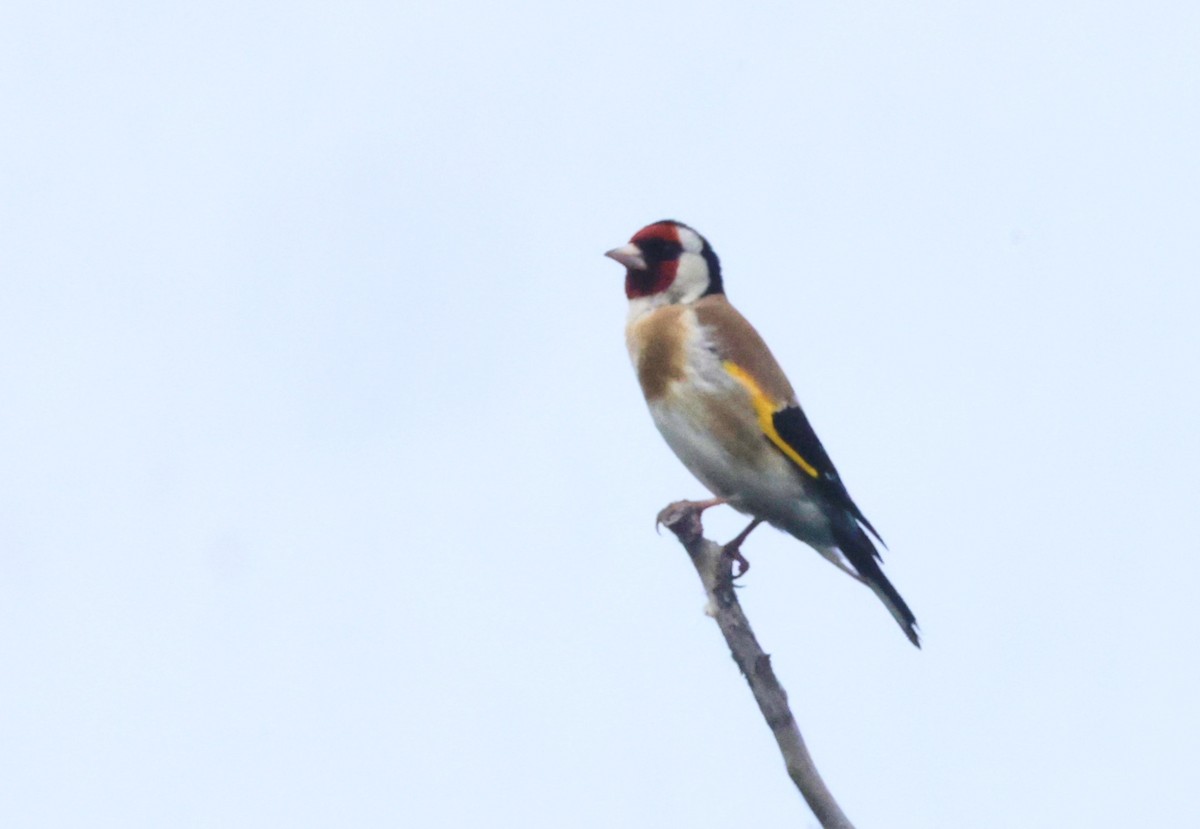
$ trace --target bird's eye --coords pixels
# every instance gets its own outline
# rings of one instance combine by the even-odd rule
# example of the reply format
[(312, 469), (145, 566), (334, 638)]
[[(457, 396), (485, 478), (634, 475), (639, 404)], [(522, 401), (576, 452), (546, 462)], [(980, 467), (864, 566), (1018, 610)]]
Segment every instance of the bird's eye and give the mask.
[(678, 242), (653, 237), (640, 242), (639, 246), (648, 262), (662, 262), (676, 260), (682, 252), (682, 247)]

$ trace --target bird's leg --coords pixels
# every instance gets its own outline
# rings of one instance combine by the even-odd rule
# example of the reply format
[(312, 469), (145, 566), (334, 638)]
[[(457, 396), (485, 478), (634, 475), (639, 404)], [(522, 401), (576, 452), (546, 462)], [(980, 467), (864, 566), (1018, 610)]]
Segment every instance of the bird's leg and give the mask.
[(732, 576), (736, 579), (744, 576), (751, 564), (740, 552), (740, 546), (757, 526), (762, 523), (763, 519), (755, 517), (745, 529), (734, 538), (725, 544), (722, 549), (723, 554), (733, 559), (739, 566), (738, 572)]
[(691, 504), (699, 513), (716, 506), (728, 504), (728, 498), (716, 497), (705, 501), (691, 502)]

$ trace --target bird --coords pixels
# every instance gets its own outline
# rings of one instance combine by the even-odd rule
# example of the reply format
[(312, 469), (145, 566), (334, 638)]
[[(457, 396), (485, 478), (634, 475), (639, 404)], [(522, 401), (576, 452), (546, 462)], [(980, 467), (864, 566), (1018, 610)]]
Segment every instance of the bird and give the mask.
[(726, 552), (741, 563), (741, 576), (749, 565), (738, 548), (763, 521), (795, 537), (868, 588), (880, 599), (913, 645), (921, 647), (915, 615), (881, 569), (880, 536), (853, 500), (800, 404), (790, 382), (759, 333), (726, 298), (720, 261), (707, 240), (687, 224), (669, 219), (654, 222), (637, 231), (627, 243), (604, 254), (625, 267), (625, 290), (629, 303), (625, 342), (654, 423), (678, 459), (716, 497), (700, 503), (701, 509), (725, 503), (753, 519), (746, 529), (726, 545)]

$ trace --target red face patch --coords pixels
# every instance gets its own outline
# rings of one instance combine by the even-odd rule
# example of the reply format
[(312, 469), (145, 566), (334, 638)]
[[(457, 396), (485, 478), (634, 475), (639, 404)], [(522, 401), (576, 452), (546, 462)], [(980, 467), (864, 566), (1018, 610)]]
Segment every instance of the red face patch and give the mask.
[(671, 243), (680, 244), (680, 240), (676, 225), (668, 221), (661, 221), (647, 226), (638, 231), (631, 237), (630, 241), (640, 246), (643, 242), (654, 240)]
[(630, 241), (640, 249), (648, 267), (642, 271), (628, 269), (626, 277), (626, 295), (630, 299), (655, 295), (667, 290), (675, 280), (682, 247), (676, 224), (664, 221), (648, 225), (634, 234)]

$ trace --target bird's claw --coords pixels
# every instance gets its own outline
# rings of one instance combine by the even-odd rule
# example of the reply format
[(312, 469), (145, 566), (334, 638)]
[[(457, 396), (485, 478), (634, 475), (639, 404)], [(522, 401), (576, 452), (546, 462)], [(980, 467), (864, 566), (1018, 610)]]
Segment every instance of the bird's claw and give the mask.
[(742, 578), (747, 573), (750, 568), (750, 562), (743, 556), (738, 548), (726, 546), (723, 550), (723, 554), (731, 559), (737, 566), (736, 571), (732, 574), (731, 578), (735, 580)]

